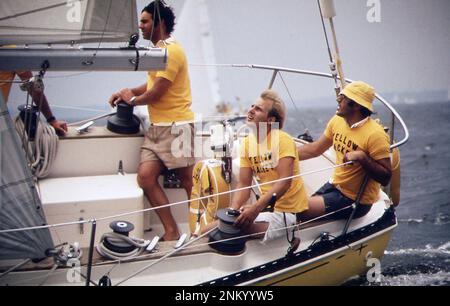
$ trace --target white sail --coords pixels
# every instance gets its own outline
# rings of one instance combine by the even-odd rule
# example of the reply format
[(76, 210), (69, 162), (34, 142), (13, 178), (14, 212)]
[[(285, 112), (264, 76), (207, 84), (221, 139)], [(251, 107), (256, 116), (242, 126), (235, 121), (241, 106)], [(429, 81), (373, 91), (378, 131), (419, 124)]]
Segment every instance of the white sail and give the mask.
[(104, 42), (127, 41), (132, 34), (138, 33), (136, 5), (134, 1), (122, 0), (8, 0), (1, 0), (0, 5), (0, 45), (15, 44), (55, 43), (86, 42), (100, 41)]
[[(201, 66), (203, 65), (216, 63), (214, 48), (214, 41), (210, 26), (210, 21), (206, 0), (190, 0), (185, 2), (184, 6), (178, 19), (174, 35), (177, 40), (181, 43), (186, 52), (190, 66), (190, 73), (192, 96), (192, 108), (195, 113), (201, 113), (205, 115), (211, 115), (213, 111), (213, 106), (218, 104), (221, 100), (217, 69), (212, 66)], [(207, 113), (209, 109), (210, 113)]]

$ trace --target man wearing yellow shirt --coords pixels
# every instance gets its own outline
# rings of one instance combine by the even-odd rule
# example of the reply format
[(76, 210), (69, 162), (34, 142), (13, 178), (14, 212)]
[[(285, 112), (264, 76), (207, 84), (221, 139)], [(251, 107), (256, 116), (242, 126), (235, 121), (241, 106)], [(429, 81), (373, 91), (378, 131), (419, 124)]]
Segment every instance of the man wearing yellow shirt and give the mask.
[[(240, 227), (248, 233), (257, 233), (266, 232), (264, 240), (276, 238), (285, 234), (285, 228), (294, 225), (297, 221), (297, 214), (308, 209), (308, 200), (303, 181), (299, 174), (299, 161), (296, 146), (292, 138), (288, 134), (281, 130), (285, 121), (285, 108), (283, 102), (276, 92), (268, 89), (261, 94), (259, 99), (252, 105), (247, 114), (247, 125), (254, 131), (242, 141), (241, 147), (239, 181), (237, 189), (250, 186), (254, 175), (261, 186), (262, 195), (254, 204), (245, 205), (250, 196), (250, 189), (240, 190), (233, 195), (232, 208), (241, 211), (235, 223), (235, 226)], [(272, 212), (262, 212), (270, 203), (275, 194), (276, 201)], [(297, 177), (271, 183), (272, 181), (293, 176)]]
[[(56, 120), (52, 113), (46, 97), (42, 92), (35, 90), (30, 89), (29, 92), (32, 98), (33, 102), (37, 105), (49, 124), (53, 127), (58, 135), (63, 136), (67, 131), (67, 123), (63, 121)], [(0, 71), (0, 87), (4, 101), (7, 102), (12, 85), (16, 75), (19, 76), (22, 81), (26, 81), (32, 78), (33, 76), (31, 71)]]
[(332, 178), (309, 199), (309, 210), (302, 215), (302, 220), (310, 219), (328, 213), (343, 209), (339, 212), (333, 214), (331, 218), (347, 218), (351, 212), (350, 207), (355, 201), (365, 176), (369, 175), (369, 179), (361, 198), (354, 216), (356, 218), (363, 216), (369, 212), (372, 204), (379, 199), (380, 184), (385, 186), (390, 182), (391, 172), (389, 138), (382, 126), (369, 117), (373, 112), (374, 88), (363, 82), (357, 81), (348, 85), (342, 90), (337, 99), (338, 107), (335, 115), (329, 122), (323, 135), (315, 142), (302, 146), (298, 149), (300, 161), (318, 156), (324, 152), (333, 145), (336, 155), (336, 165), (352, 161), (354, 164), (336, 168)]
[[(168, 199), (158, 182), (158, 178), (165, 168), (176, 169), (181, 180), (182, 185), (189, 198), (192, 187), (192, 171), (195, 160), (193, 154), (193, 147), (194, 131), (193, 126), (194, 114), (191, 110), (191, 94), (187, 60), (183, 48), (170, 35), (174, 29), (175, 17), (172, 8), (165, 5), (164, 1), (154, 1), (144, 8), (141, 13), (140, 26), (144, 39), (151, 40), (153, 44), (168, 50), (168, 61), (166, 70), (148, 73), (147, 82), (138, 87), (130, 89), (126, 88), (112, 95), (109, 102), (113, 107), (121, 100), (131, 105), (147, 105), (151, 123), (141, 150), (141, 160), (138, 172), (138, 182), (152, 206), (156, 207), (168, 204)], [(169, 208), (156, 209), (166, 232), (162, 238), (166, 240), (176, 240), (179, 236), (179, 230)], [(191, 147), (186, 154), (185, 148), (180, 152), (172, 152), (172, 145), (178, 136), (187, 136), (191, 141)], [(173, 131), (172, 126), (176, 126), (177, 133)]]

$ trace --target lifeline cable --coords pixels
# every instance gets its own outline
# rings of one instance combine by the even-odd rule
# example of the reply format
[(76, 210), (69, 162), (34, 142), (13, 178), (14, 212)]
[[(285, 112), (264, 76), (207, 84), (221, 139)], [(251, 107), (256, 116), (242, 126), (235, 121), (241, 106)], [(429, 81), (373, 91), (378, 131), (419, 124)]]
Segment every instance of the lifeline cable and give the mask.
[[(198, 199), (190, 199), (172, 203), (156, 207), (152, 207), (147, 209), (135, 211), (130, 212), (96, 219), (95, 221), (103, 221), (144, 212), (151, 211), (158, 209), (165, 208), (177, 205), (180, 205), (191, 202), (195, 200), (201, 200), (232, 193), (243, 190), (250, 189), (256, 187), (255, 185), (249, 185), (251, 186), (244, 187), (207, 196), (196, 198)], [(71, 225), (91, 223), (94, 221), (93, 219), (89, 220), (77, 221), (41, 226), (29, 227), (13, 229), (0, 230), (0, 234), (14, 232), (32, 230), (40, 229), (53, 228)], [(342, 167), (352, 164), (354, 162), (347, 162), (342, 164), (324, 168), (300, 174), (271, 181), (259, 184), (260, 185), (266, 185), (298, 177), (304, 176)]]

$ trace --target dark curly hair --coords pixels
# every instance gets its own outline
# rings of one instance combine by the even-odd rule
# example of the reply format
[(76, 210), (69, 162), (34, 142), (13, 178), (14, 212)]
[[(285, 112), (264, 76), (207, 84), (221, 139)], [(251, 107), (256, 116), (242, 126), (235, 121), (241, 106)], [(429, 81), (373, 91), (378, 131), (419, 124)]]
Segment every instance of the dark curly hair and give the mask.
[(169, 36), (173, 32), (175, 24), (175, 15), (172, 7), (168, 6), (163, 0), (156, 0), (147, 5), (142, 11), (151, 14), (154, 21), (154, 27), (158, 26), (160, 19), (165, 22), (166, 29)]

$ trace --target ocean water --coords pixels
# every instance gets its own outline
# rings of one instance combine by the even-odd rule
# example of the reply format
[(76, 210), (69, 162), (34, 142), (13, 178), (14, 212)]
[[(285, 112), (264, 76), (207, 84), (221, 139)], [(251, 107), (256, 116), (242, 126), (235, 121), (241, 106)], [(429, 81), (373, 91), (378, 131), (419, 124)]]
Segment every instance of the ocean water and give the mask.
[[(394, 231), (392, 238), (381, 262), (381, 271), (382, 275), (379, 283), (370, 283), (363, 277), (350, 281), (345, 285), (431, 286), (450, 285), (450, 101), (440, 103), (423, 103), (394, 105), (404, 120), (409, 129), (410, 135), (409, 141), (400, 148), (401, 156), (401, 201), (396, 211), (398, 219), (398, 226)], [(292, 113), (286, 128), (290, 133), (299, 134), (307, 126), (314, 138), (320, 136), (325, 126), (327, 121), (334, 112), (334, 107), (319, 109), (301, 109)], [(389, 121), (389, 117), (386, 112), (380, 110), (378, 116), (386, 126)], [(404, 136), (397, 123), (395, 137), (399, 139)]]

